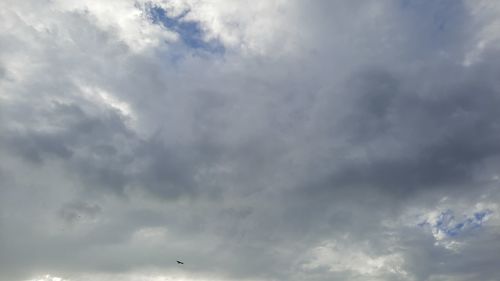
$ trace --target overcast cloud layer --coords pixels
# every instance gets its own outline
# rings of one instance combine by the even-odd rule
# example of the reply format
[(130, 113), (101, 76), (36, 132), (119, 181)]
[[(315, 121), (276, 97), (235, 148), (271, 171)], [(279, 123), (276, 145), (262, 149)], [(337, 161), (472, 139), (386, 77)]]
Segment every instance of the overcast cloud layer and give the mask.
[(493, 0), (274, 1), (195, 0), (0, 0), (0, 281), (140, 281), (192, 280), (431, 281), (500, 280), (500, 69), (500, 2)]

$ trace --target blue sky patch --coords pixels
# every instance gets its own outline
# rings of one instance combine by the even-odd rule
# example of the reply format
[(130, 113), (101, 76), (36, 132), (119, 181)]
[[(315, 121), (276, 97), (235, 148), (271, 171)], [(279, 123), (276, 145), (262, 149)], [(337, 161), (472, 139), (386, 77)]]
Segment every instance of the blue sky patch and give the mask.
[(178, 34), (181, 40), (182, 44), (190, 49), (212, 53), (221, 54), (225, 52), (224, 47), (220, 41), (216, 40), (206, 40), (204, 30), (199, 22), (190, 20), (186, 20), (186, 15), (188, 15), (191, 10), (187, 10), (177, 16), (172, 16), (168, 15), (168, 12), (160, 7), (153, 5), (146, 6), (146, 11), (154, 24), (160, 24)]
[(492, 211), (488, 210), (477, 212), (470, 216), (464, 216), (457, 218), (452, 210), (444, 210), (435, 221), (431, 221), (426, 220), (418, 224), (419, 227), (429, 227), (435, 232), (439, 232), (443, 233), (448, 237), (455, 237), (467, 231), (475, 229), (481, 227), (484, 221), (488, 215), (492, 213)]

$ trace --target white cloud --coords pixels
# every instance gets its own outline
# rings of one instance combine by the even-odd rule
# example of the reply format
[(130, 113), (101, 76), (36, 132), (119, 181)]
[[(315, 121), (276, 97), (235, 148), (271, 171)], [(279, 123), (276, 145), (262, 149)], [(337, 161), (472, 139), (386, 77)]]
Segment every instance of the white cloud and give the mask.
[(303, 265), (304, 270), (312, 270), (321, 267), (326, 267), (331, 272), (347, 272), (353, 275), (354, 277), (360, 275), (371, 280), (385, 280), (390, 275), (395, 275), (401, 278), (407, 278), (408, 274), (404, 269), (404, 257), (398, 253), (391, 253), (380, 255), (367, 253), (362, 246), (367, 246), (366, 243), (358, 243), (344, 239), (339, 241), (326, 241), (311, 250), (307, 258), (312, 260)]
[(466, 4), (470, 14), (474, 29), (470, 31), (472, 34), (469, 49), (464, 58), (464, 64), (468, 65), (479, 62), (484, 59), (483, 56), (486, 51), (497, 48), (500, 38), (500, 22), (499, 18), (500, 12), (500, 7), (496, 1), (487, 0), (469, 1), (469, 0), (464, 2)]
[(174, 15), (179, 14), (184, 11), (190, 11), (184, 19), (200, 22), (206, 33), (206, 39), (218, 39), (228, 48), (251, 55), (265, 55), (284, 54), (297, 51), (299, 41), (297, 26), (293, 26), (294, 12), (293, 7), (289, 1), (253, 1), (251, 6), (232, 1), (211, 1), (181, 0), (159, 2), (158, 4)]
[(62, 279), (64, 278), (48, 275), (44, 275), (46, 276), (38, 277), (34, 279), (28, 280), (31, 281), (70, 281), (67, 279)]
[(53, 9), (64, 11), (74, 11), (82, 13), (88, 13), (91, 17), (95, 17), (97, 24), (105, 30), (116, 30), (120, 38), (135, 51), (143, 51), (151, 48), (160, 47), (166, 41), (175, 41), (177, 37), (174, 32), (170, 31), (159, 25), (152, 24), (144, 10), (144, 3), (154, 1), (123, 1), (119, 0), (103, 1), (86, 0), (84, 1), (66, 1), (63, 0), (55, 2)]

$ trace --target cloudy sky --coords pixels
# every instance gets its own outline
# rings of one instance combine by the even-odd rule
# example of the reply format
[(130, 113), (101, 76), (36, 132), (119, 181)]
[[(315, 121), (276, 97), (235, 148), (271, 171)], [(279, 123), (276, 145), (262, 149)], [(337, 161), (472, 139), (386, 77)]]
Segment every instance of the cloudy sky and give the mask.
[(0, 0), (0, 281), (328, 281), (500, 281), (500, 71), (500, 2), (493, 0), (423, 0), (307, 1), (297, 0)]

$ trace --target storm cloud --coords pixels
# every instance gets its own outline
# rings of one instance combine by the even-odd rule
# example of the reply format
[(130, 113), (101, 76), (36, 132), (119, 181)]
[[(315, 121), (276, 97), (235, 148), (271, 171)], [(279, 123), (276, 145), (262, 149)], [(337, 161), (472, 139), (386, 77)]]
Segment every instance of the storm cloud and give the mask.
[(397, 280), (406, 281), (497, 280), (500, 255), (500, 189), (500, 83), (499, 38), (500, 5), (493, 1), (314, 1), (253, 1), (251, 5), (238, 1), (146, 0), (22, 1), (0, 0), (0, 281), (205, 280)]

